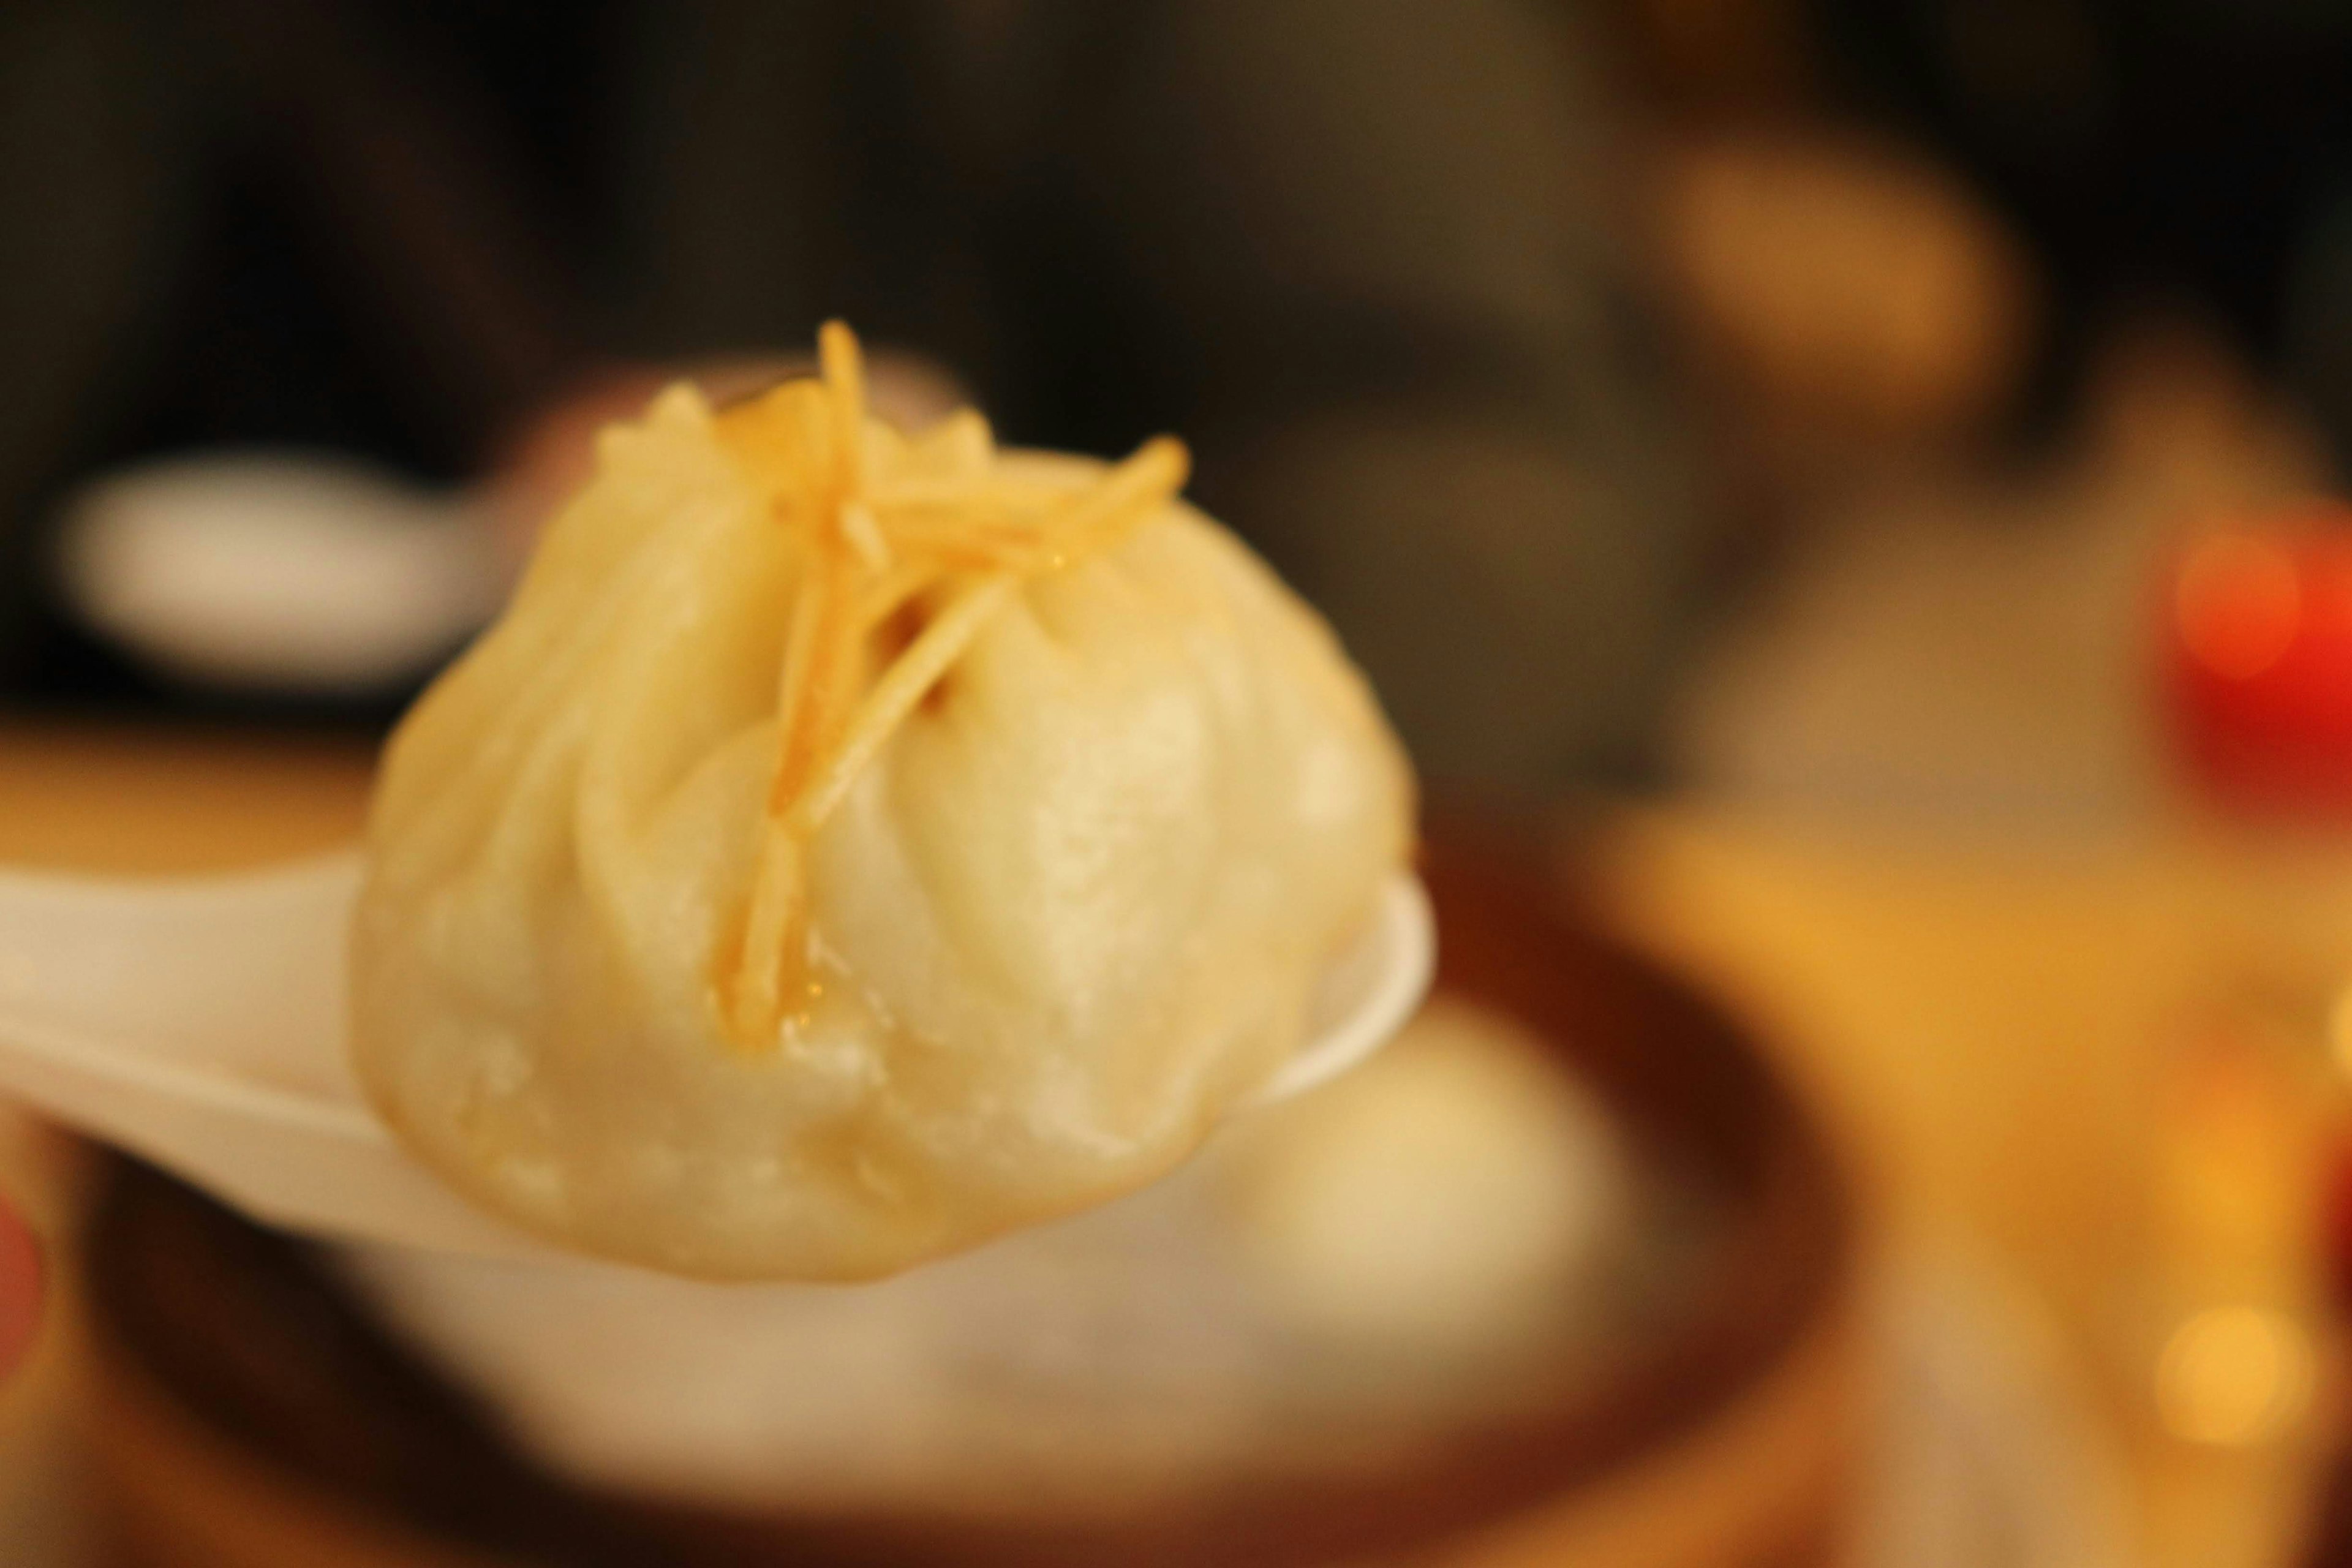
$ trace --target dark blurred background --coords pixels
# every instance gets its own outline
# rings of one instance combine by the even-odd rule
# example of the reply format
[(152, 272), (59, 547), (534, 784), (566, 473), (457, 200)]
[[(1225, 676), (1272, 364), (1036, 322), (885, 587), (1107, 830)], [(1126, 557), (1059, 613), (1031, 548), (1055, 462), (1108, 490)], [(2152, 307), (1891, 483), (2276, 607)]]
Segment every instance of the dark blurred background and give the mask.
[(1200, 490), (1336, 617), (1432, 767), (1530, 786), (1655, 775), (1654, 715), (1719, 606), (1786, 526), (1799, 457), (1847, 440), (2030, 439), (2060, 423), (2102, 330), (2150, 300), (2191, 316), (2299, 394), (2332, 437), (2352, 430), (2352, 202), (2342, 80), (2352, 26), (2339, 6), (2020, 0), (1882, 5), (1671, 0), (1573, 6), (1528, 3), (1023, 4), (415, 4), (18, 0), (0, 20), (0, 168), (16, 219), (0, 238), (7, 430), (0, 436), (0, 686), (12, 702), (382, 715), (417, 672), (366, 698), (264, 698), (158, 678), (74, 614), (54, 571), (62, 504), (89, 476), (159, 455), (249, 447), (354, 453), (441, 487), (480, 480), (583, 389), (715, 354), (792, 353), (828, 314), (946, 371), (1022, 440), (1107, 451), (1172, 427), (1201, 453)]
[(2352, 16), (2319, 1), (1620, 0), (1609, 5), (1355, 0), (1035, 5), (1020, 0), (537, 5), (17, 0), (0, 19), (0, 174), (13, 221), (0, 236), (0, 383), (12, 415), (0, 437), (0, 689), (11, 702), (381, 719), (423, 671), (331, 695), (159, 677), (61, 592), (58, 540), (89, 477), (157, 456), (250, 447), (356, 454), (431, 486), (478, 485), (588, 401), (715, 355), (792, 353), (828, 314), (954, 378), (1018, 440), (1105, 451), (1174, 428), (1199, 450), (1199, 490), (1339, 621), (1430, 768), (1526, 789), (1658, 777), (1657, 715), (1727, 601), (1802, 519), (1808, 476), (1857, 450), (2044, 440), (2063, 426), (2102, 336), (2151, 307), (2187, 321), (2297, 396), (2334, 446), (2352, 437), (2352, 162), (2344, 81)]
[(162, 680), (73, 613), (55, 571), (61, 504), (92, 474), (163, 454), (250, 447), (354, 453), (441, 487), (481, 480), (583, 391), (713, 355), (794, 352), (828, 314), (948, 373), (1020, 440), (1105, 451), (1174, 428), (1198, 448), (1201, 492), (1337, 618), (1431, 767), (1528, 787), (1655, 777), (1654, 717), (1719, 607), (1789, 526), (1807, 464), (1864, 442), (2032, 441), (2062, 426), (2102, 333), (2151, 306), (2191, 321), (2298, 396), (2335, 446), (2352, 437), (2352, 164), (2344, 81), (2352, 16), (2319, 1), (1636, 0), (1578, 6), (1504, 0), (1036, 5), (1016, 0), (536, 5), (18, 0), (0, 20), (0, 172), (16, 220), (0, 237), (0, 381), (13, 416), (0, 437), (0, 687), (11, 702), (382, 715), (418, 674), (327, 701)]

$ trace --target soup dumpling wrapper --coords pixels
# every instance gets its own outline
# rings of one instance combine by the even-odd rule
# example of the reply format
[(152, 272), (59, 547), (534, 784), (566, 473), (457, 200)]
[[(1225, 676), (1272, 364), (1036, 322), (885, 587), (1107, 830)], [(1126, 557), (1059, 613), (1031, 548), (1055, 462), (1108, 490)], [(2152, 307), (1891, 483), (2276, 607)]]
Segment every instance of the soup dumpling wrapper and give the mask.
[[(1372, 697), (1324, 625), (1224, 529), (1171, 496), (1145, 495), (1141, 517), (1095, 553), (1029, 555), (1015, 572), (943, 573), (853, 638), (852, 661), (779, 699), (797, 618), (884, 581), (953, 519), (959, 493), (1009, 496), (1035, 518), (1118, 480), (1090, 460), (995, 450), (973, 415), (912, 439), (858, 417), (855, 458), (824, 427), (842, 387), (804, 383), (719, 415), (685, 386), (602, 438), (596, 476), (552, 523), (509, 610), (419, 701), (392, 739), (370, 825), (371, 868), (352, 930), (354, 1061), (373, 1103), (412, 1151), (473, 1199), (543, 1236), (604, 1256), (708, 1278), (859, 1279), (879, 1276), (1136, 1187), (1168, 1171), (1295, 1049), (1322, 968), (1360, 931), (1411, 847), (1412, 777)], [(863, 702), (956, 616), (967, 641), (861, 763), (842, 763), (847, 691)], [(827, 689), (838, 712), (821, 723), (787, 832), (783, 710), (807, 714)], [(809, 772), (833, 763), (831, 803), (813, 807)], [(818, 481), (838, 472), (861, 488), (854, 509)], [(808, 543), (816, 525), (852, 542), (824, 556)]]

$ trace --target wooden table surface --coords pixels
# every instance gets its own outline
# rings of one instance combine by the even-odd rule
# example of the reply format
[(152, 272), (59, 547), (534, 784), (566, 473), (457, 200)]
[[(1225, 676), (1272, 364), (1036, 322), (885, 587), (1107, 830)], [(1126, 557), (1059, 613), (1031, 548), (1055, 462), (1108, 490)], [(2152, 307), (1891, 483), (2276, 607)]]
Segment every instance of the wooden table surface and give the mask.
[(2026, 842), (1865, 830), (1826, 819), (1686, 805), (1625, 815), (1604, 837), (1603, 894), (1621, 927), (1756, 1023), (1835, 1128), (1888, 1237), (1969, 1248), (2023, 1283), (2063, 1352), (2061, 1371), (2125, 1470), (2146, 1561), (2155, 1564), (2273, 1564), (2295, 1562), (2329, 1415), (2324, 1396), (2305, 1419), (2235, 1445), (2185, 1443), (2163, 1429), (2154, 1391), (2167, 1335), (2197, 1307), (2247, 1301), (2305, 1322), (2324, 1358), (2332, 1332), (2317, 1296), (2319, 1161), (2341, 1121), (2352, 1034), (2337, 1033), (2336, 1063), (2326, 1060), (2329, 1008), (2339, 1029), (2352, 1019), (2352, 852), (2340, 843), (2229, 840), (2185, 823), (2135, 834)]
[(158, 728), (0, 721), (0, 863), (110, 872), (173, 873), (224, 869), (319, 851), (358, 837), (363, 818), (375, 747), (359, 737), (182, 727)]

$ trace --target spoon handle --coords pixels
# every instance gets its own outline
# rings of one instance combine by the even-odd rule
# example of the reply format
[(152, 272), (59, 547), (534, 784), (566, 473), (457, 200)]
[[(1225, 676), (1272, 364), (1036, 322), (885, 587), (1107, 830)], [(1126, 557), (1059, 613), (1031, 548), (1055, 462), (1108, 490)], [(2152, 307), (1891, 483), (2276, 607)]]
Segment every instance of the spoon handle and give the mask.
[(311, 1233), (359, 1236), (457, 1251), (512, 1253), (532, 1246), (466, 1205), (404, 1156), (362, 1100), (344, 1061), (344, 934), (363, 868), (357, 852), (344, 852), (251, 874), (169, 880), (105, 879), (0, 869), (0, 1092), (89, 1134), (143, 1156), (265, 1221)]

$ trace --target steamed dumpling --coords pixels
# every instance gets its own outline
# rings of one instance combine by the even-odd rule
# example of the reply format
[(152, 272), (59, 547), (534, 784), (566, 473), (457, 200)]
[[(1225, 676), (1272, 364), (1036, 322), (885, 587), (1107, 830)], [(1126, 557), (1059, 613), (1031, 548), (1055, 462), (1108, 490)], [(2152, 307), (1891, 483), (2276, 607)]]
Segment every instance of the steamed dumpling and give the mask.
[(689, 387), (664, 393), (641, 423), (604, 433), (595, 478), (556, 520), (506, 616), (418, 703), (393, 737), (371, 823), (372, 867), (352, 937), (354, 1054), (371, 1098), (412, 1150), (471, 1197), (540, 1233), (604, 1255), (707, 1277), (872, 1278), (1140, 1185), (1168, 1170), (1295, 1047), (1321, 968), (1360, 931), (1410, 847), (1411, 774), (1370, 695), (1322, 623), (1223, 529), (1181, 502), (1182, 448), (1158, 441), (1119, 466), (996, 449), (972, 414), (908, 438), (864, 416), (854, 341), (829, 328), (825, 374), (715, 414)]

